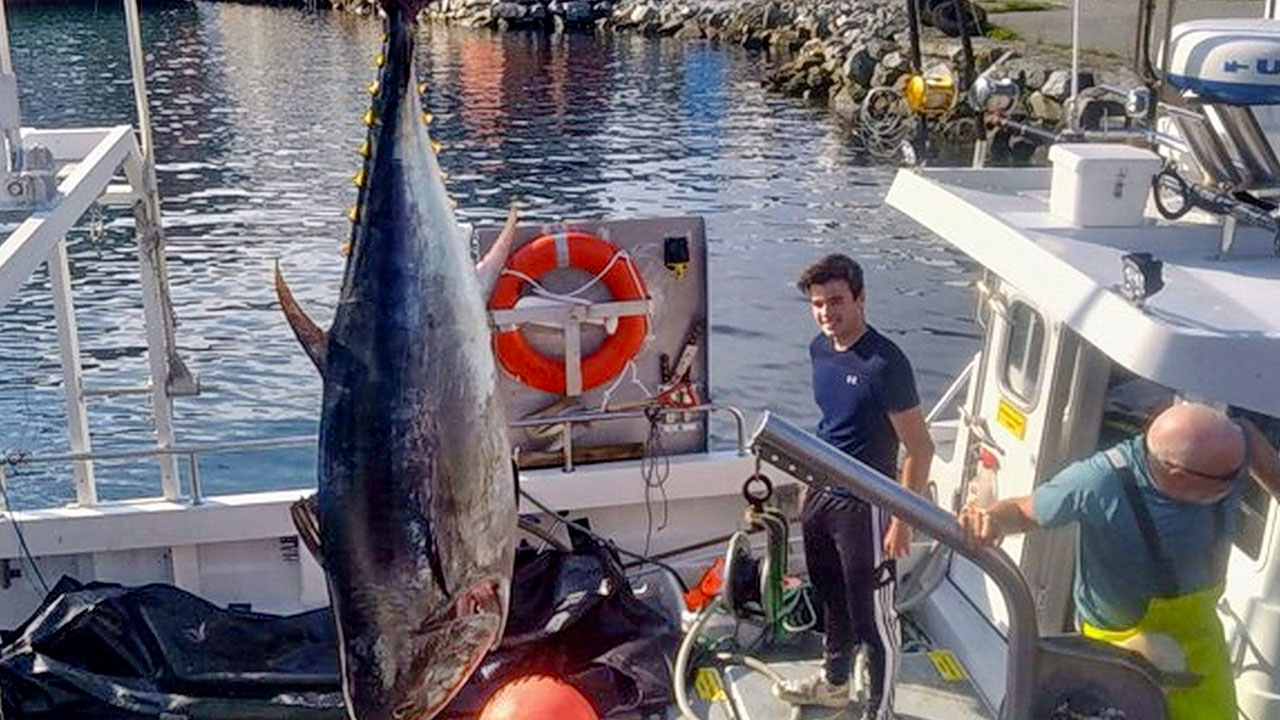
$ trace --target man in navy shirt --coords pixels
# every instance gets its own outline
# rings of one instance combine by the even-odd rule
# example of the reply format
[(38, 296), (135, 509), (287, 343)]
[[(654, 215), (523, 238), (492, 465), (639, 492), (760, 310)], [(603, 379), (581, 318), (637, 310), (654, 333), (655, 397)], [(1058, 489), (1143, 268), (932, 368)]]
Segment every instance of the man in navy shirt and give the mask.
[[(921, 409), (911, 366), (897, 345), (867, 324), (862, 268), (851, 258), (837, 253), (826, 257), (807, 269), (796, 284), (807, 297), (820, 333), (810, 345), (815, 399), (822, 413), (817, 435), (872, 468), (918, 492), (926, 488), (933, 447)], [(870, 675), (863, 718), (887, 720), (893, 717), (892, 690), (900, 640), (894, 606), (895, 559), (910, 551), (910, 527), (841, 488), (809, 489), (801, 512), (806, 559), (812, 583), (824, 606), (824, 671), (812, 677), (776, 685), (776, 696), (791, 703), (842, 707), (851, 703), (848, 683), (855, 644), (867, 645)], [(906, 452), (899, 475), (898, 450), (900, 441)]]

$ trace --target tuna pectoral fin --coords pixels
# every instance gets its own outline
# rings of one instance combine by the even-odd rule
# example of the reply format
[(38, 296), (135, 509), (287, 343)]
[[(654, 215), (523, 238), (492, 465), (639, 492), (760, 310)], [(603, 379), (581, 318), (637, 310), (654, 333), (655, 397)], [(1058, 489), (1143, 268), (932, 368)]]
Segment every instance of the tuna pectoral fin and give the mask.
[(473, 612), (418, 634), (414, 639), (416, 664), (414, 673), (399, 685), (391, 715), (396, 720), (423, 720), (435, 717), (460, 691), (500, 640), (502, 629), (500, 606), (486, 607), (496, 601), (495, 590), (476, 586), (459, 597), (459, 604), (474, 603)]
[(291, 517), (300, 539), (310, 552), (316, 561), (323, 567), (325, 563), (322, 554), (322, 549), (318, 515), (318, 504), (316, 494), (294, 502), (290, 507)]
[(275, 269), (275, 288), (283, 311), (295, 335), (305, 350), (322, 374), (324, 373), (327, 342), (326, 333), (307, 316), (295, 299), (285, 280), (277, 262)]

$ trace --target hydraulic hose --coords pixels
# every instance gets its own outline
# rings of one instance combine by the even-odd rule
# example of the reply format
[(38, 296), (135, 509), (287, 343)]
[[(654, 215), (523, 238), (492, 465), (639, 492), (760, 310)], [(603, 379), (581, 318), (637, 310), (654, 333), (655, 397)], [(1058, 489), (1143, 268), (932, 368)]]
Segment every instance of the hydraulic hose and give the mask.
[[(689, 660), (697, 640), (706, 624), (722, 604), (718, 596), (704, 609), (684, 636), (677, 651), (673, 673), (673, 688), (677, 705), (684, 720), (703, 720), (689, 704), (685, 680), (689, 667)], [(735, 653), (720, 652), (716, 654), (717, 660), (726, 663), (738, 664), (760, 673), (776, 685), (786, 680), (777, 673), (765, 662), (752, 656)], [(792, 706), (789, 720), (799, 720), (802, 715), (802, 707)]]
[(720, 598), (717, 597), (700, 613), (682, 640), (677, 652), (673, 674), (673, 688), (677, 705), (683, 717), (687, 720), (703, 720), (694, 711), (689, 704), (685, 679), (687, 675), (689, 659), (698, 637), (703, 629), (720, 605)]

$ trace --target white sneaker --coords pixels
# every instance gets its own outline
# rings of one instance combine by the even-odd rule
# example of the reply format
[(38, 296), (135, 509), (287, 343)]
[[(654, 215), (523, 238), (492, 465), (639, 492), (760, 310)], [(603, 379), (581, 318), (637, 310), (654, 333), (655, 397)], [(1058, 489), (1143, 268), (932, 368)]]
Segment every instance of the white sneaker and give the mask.
[(835, 708), (843, 708), (851, 704), (848, 684), (833, 685), (826, 678), (825, 673), (820, 671), (815, 675), (801, 679), (784, 681), (773, 686), (773, 694), (779, 699), (794, 705), (814, 705)]

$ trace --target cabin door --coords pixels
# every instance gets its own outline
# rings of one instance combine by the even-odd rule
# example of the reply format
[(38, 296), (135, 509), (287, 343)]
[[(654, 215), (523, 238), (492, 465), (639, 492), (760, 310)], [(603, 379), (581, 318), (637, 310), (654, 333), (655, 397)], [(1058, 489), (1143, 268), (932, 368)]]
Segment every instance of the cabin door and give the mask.
[[(1025, 495), (1069, 460), (1084, 456), (1095, 447), (1110, 362), (1063, 324), (1054, 321), (1021, 294), (991, 278), (981, 316), (986, 328), (983, 355), (978, 372), (979, 386), (968, 411), (970, 461), (962, 494), (987, 502)], [(1001, 546), (1022, 569), (1038, 605), (1042, 630), (1060, 631), (1069, 615), (1069, 592), (1074, 559), (1074, 537), (1069, 530), (1005, 538)], [(951, 583), (1003, 634), (1007, 632), (1008, 617), (1004, 602), (995, 584), (965, 558), (954, 556), (949, 571)], [(984, 467), (983, 457), (994, 461), (994, 467)]]

